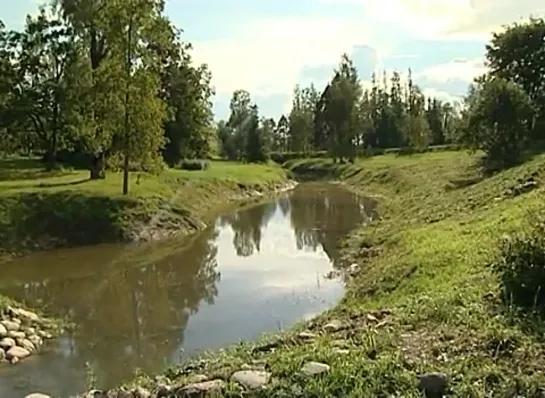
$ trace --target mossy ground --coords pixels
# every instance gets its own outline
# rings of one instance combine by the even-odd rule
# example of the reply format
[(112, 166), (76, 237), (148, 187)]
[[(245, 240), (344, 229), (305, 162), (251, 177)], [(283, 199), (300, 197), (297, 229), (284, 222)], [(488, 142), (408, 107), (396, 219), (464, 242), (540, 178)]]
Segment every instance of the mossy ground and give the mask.
[[(337, 165), (326, 159), (291, 160), (284, 166), (297, 173), (338, 179), (365, 195), (378, 197), (383, 218), (356, 231), (342, 244), (346, 264), (358, 263), (357, 274), (350, 280), (345, 298), (336, 308), (279, 336), (269, 336), (268, 339), (279, 339), (275, 349), (263, 352), (250, 342), (219, 353), (213, 353), (201, 361), (166, 372), (183, 385), (190, 370), (225, 379), (245, 364), (265, 363), (274, 378), (266, 389), (243, 396), (366, 397), (421, 397), (416, 385), (417, 375), (432, 371), (445, 373), (449, 379), (449, 395), (463, 397), (542, 397), (545, 385), (545, 355), (543, 341), (543, 323), (537, 319), (521, 317), (499, 299), (499, 283), (488, 265), (494, 261), (502, 235), (520, 232), (533, 212), (544, 208), (542, 186), (545, 181), (545, 156), (537, 156), (522, 165), (490, 176), (481, 172), (478, 155), (470, 155), (463, 152), (446, 152), (403, 156), (387, 155), (357, 161), (354, 165)], [(304, 377), (300, 371), (303, 364), (310, 360), (328, 363), (332, 367), (328, 373), (317, 377)], [(537, 182), (538, 188), (520, 195), (513, 195), (515, 188), (530, 178)], [(322, 326), (331, 319), (341, 320), (346, 328), (334, 333), (324, 333)], [(303, 342), (295, 336), (302, 330), (311, 330), (319, 335), (315, 340)], [(240, 389), (230, 383), (223, 396), (242, 396)], [(152, 382), (141, 375), (135, 382), (143, 384)], [(350, 350), (348, 354), (338, 352), (339, 347)]]
[(90, 181), (86, 170), (62, 170), (44, 171), (42, 164), (36, 160), (25, 158), (12, 158), (0, 161), (0, 255), (11, 254), (62, 246), (71, 246), (129, 240), (154, 240), (190, 232), (199, 228), (211, 212), (245, 196), (256, 190), (264, 192), (272, 191), (274, 187), (286, 181), (286, 172), (276, 165), (246, 165), (230, 162), (212, 162), (209, 169), (201, 171), (187, 171), (168, 169), (157, 175), (142, 173), (131, 173), (130, 195), (121, 196), (122, 178), (121, 173), (108, 172), (105, 179)]

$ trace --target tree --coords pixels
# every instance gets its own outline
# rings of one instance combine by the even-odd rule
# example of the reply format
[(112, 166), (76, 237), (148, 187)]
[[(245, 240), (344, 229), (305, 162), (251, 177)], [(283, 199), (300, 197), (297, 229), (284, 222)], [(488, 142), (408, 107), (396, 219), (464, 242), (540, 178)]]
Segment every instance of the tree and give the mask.
[(235, 159), (241, 159), (244, 157), (245, 149), (247, 145), (246, 141), (248, 136), (248, 130), (253, 127), (255, 120), (254, 110), (252, 109), (252, 105), (250, 95), (247, 91), (241, 90), (236, 90), (233, 94), (230, 104), (231, 113), (227, 125), (232, 131), (231, 136), (232, 143), (231, 144), (235, 150)]
[[(156, 44), (157, 24), (160, 19), (164, 5), (154, 0), (126, 0), (119, 3), (119, 8), (115, 9), (118, 27), (116, 39), (117, 39), (124, 55), (124, 120), (123, 135), (119, 140), (123, 157), (123, 194), (128, 194), (129, 174), (129, 165), (132, 159), (138, 159), (142, 162), (154, 163), (164, 142), (163, 133), (161, 129), (165, 114), (165, 106), (158, 94), (160, 86), (159, 73), (159, 65), (162, 60), (152, 49), (151, 44)], [(112, 40), (116, 45), (117, 41)]]
[(530, 137), (531, 125), (534, 115), (534, 110), (529, 97), (523, 88), (515, 83), (501, 78), (490, 76), (484, 76), (473, 84), (466, 99), (465, 124), (461, 138), (462, 142), (474, 150), (481, 149), (486, 153), (489, 166), (498, 167), (511, 166), (519, 161)]
[(293, 92), (292, 107), (289, 117), (289, 148), (291, 151), (307, 153), (311, 149), (314, 132), (314, 121), (317, 104), (319, 100), (319, 95), (314, 86), (312, 84), (310, 87), (301, 89), (299, 85), (296, 85)]
[(67, 101), (66, 96), (66, 77), (68, 66), (74, 54), (70, 31), (57, 17), (47, 15), (45, 8), (41, 8), (37, 17), (27, 17), (24, 32), (11, 32), (7, 41), (10, 48), (7, 54), (10, 67), (6, 72), (11, 81), (11, 86), (6, 88), (9, 100), (5, 105), (4, 118), (12, 132), (17, 132), (20, 143), (30, 133), (34, 136), (32, 140), (45, 155), (49, 168), (55, 163), (58, 150), (68, 145), (67, 139), (70, 129), (66, 116)]
[(537, 107), (538, 112), (534, 132), (534, 138), (544, 141), (545, 121), (545, 18), (532, 18), (524, 23), (515, 23), (506, 27), (502, 32), (494, 33), (491, 41), (486, 47), (486, 59), (491, 75), (513, 81), (521, 87)]
[(324, 117), (330, 139), (330, 150), (335, 159), (338, 157), (341, 161), (345, 158), (351, 161), (355, 160), (356, 150), (356, 137), (361, 128), (359, 124), (361, 119), (358, 115), (360, 101), (362, 94), (362, 90), (356, 68), (350, 58), (345, 54), (343, 54), (338, 70), (335, 71), (335, 75), (331, 82), (326, 101)]
[(115, 7), (119, 4), (105, 0), (56, 0), (55, 5), (59, 7), (66, 22), (73, 30), (75, 36), (81, 44), (80, 58), (74, 67), (77, 71), (78, 78), (72, 80), (71, 97), (69, 102), (72, 107), (70, 114), (74, 121), (78, 123), (78, 146), (90, 156), (89, 167), (91, 179), (104, 178), (104, 170), (107, 157), (111, 155), (111, 149), (114, 135), (119, 129), (120, 122), (119, 118), (123, 113), (123, 105), (117, 94), (125, 91), (122, 85), (122, 73), (119, 69), (119, 59), (110, 56), (113, 51), (113, 43), (115, 35), (115, 28), (119, 28)]
[(289, 132), (290, 128), (288, 119), (283, 114), (279, 119), (274, 132), (273, 136), (272, 145), (273, 149), (277, 151), (286, 152), (288, 149)]
[(212, 126), (213, 118), (211, 98), (213, 91), (211, 85), (211, 74), (206, 65), (193, 66), (190, 53), (191, 45), (187, 43), (179, 43), (177, 47), (176, 56), (169, 59), (167, 65), (162, 72), (162, 98), (166, 101), (169, 112), (168, 120), (165, 124), (165, 132), (166, 144), (163, 153), (166, 162), (171, 166), (176, 165), (181, 159), (204, 158), (209, 156), (212, 149), (212, 142), (217, 134)]
[(244, 155), (244, 159), (249, 162), (263, 162), (269, 159), (269, 152), (268, 139), (267, 135), (271, 132), (274, 126), (270, 125), (270, 121), (265, 120), (260, 122), (258, 108), (256, 105), (252, 105), (250, 109), (251, 112), (249, 117), (245, 123), (246, 143)]

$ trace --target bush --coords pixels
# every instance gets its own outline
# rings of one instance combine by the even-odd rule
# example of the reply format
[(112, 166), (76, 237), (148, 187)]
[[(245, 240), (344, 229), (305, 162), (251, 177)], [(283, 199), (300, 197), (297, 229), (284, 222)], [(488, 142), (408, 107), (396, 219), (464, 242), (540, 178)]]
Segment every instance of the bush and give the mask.
[(545, 312), (545, 220), (542, 216), (534, 217), (528, 230), (513, 237), (506, 238), (501, 242), (499, 259), (493, 264), (493, 271), (499, 276), (503, 299), (508, 302), (525, 309), (533, 309), (539, 312)]
[(183, 170), (193, 171), (200, 170), (205, 170), (209, 168), (209, 162), (205, 160), (187, 159), (186, 160), (182, 160), (180, 164), (180, 168)]

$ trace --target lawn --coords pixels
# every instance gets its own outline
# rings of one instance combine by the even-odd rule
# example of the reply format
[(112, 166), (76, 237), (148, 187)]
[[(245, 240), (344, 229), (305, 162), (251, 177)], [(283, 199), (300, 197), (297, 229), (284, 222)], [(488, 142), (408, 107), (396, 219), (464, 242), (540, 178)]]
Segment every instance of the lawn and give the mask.
[(155, 240), (168, 238), (201, 229), (213, 213), (236, 201), (249, 198), (257, 191), (264, 193), (272, 192), (287, 180), (286, 171), (276, 165), (246, 164), (231, 162), (213, 161), (206, 171), (190, 171), (167, 169), (158, 174), (140, 173), (130, 173), (130, 195), (121, 196), (122, 172), (107, 172), (105, 180), (89, 180), (87, 170), (62, 170), (45, 171), (41, 163), (35, 159), (21, 158), (0, 159), (0, 254), (15, 254), (56, 247), (119, 241)]

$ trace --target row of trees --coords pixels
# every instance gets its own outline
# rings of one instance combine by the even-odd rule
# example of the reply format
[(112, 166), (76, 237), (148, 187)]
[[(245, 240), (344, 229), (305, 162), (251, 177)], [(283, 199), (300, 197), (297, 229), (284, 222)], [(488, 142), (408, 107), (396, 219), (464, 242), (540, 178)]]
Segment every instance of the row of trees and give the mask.
[(231, 115), (228, 121), (220, 123), (219, 130), (224, 156), (233, 159), (264, 160), (270, 150), (308, 153), (312, 151), (326, 150), (336, 159), (353, 161), (355, 157), (375, 148), (410, 147), (420, 150), (430, 145), (457, 143), (475, 150), (484, 150), (490, 166), (503, 167), (517, 163), (528, 148), (542, 147), (545, 143), (545, 44), (545, 23), (543, 19), (532, 18), (523, 23), (515, 23), (494, 34), (486, 49), (487, 73), (475, 79), (466, 97), (461, 104), (453, 104), (424, 96), (421, 89), (413, 81), (410, 70), (405, 80), (396, 71), (389, 77), (384, 73), (381, 80), (373, 75), (370, 89), (364, 89), (352, 60), (344, 54), (332, 78), (320, 93), (314, 85), (304, 88), (295, 86), (291, 111), (287, 116), (282, 115), (278, 120), (259, 118), (257, 106), (251, 105), (249, 93), (242, 91), (235, 92), (231, 104)]
[(206, 156), (214, 134), (211, 98), (210, 73), (205, 65), (193, 66), (189, 44), (180, 40), (180, 33), (164, 15), (164, 2), (160, 0), (55, 0), (33, 17), (28, 16), (24, 31), (9, 31), (0, 22), (0, 152), (41, 151), (50, 167), (58, 160), (83, 159), (89, 167), (91, 179), (102, 178), (107, 164), (122, 165), (125, 172), (124, 193), (128, 191), (128, 172), (130, 168), (155, 168), (163, 158), (172, 165), (184, 157)]
[[(287, 117), (283, 115), (277, 120), (264, 118), (259, 120), (256, 105), (251, 105), (250, 94), (244, 91), (235, 91), (231, 104), (231, 113), (229, 121), (219, 123), (219, 133), (224, 156), (233, 159), (263, 160), (270, 150), (285, 152), (289, 151), (307, 153), (314, 151), (329, 150), (334, 157), (350, 160), (372, 148), (386, 148), (410, 146), (421, 149), (431, 144), (438, 145), (445, 144), (453, 139), (455, 131), (460, 124), (460, 111), (451, 104), (443, 102), (435, 98), (426, 98), (419, 87), (413, 83), (410, 71), (405, 83), (398, 72), (394, 72), (390, 78), (384, 73), (381, 83), (374, 74), (371, 89), (363, 89), (355, 66), (347, 55), (343, 55), (340, 64), (333, 77), (321, 93), (313, 85), (305, 88), (295, 86), (291, 111)], [(257, 145), (263, 145), (260, 150), (254, 149)]]

